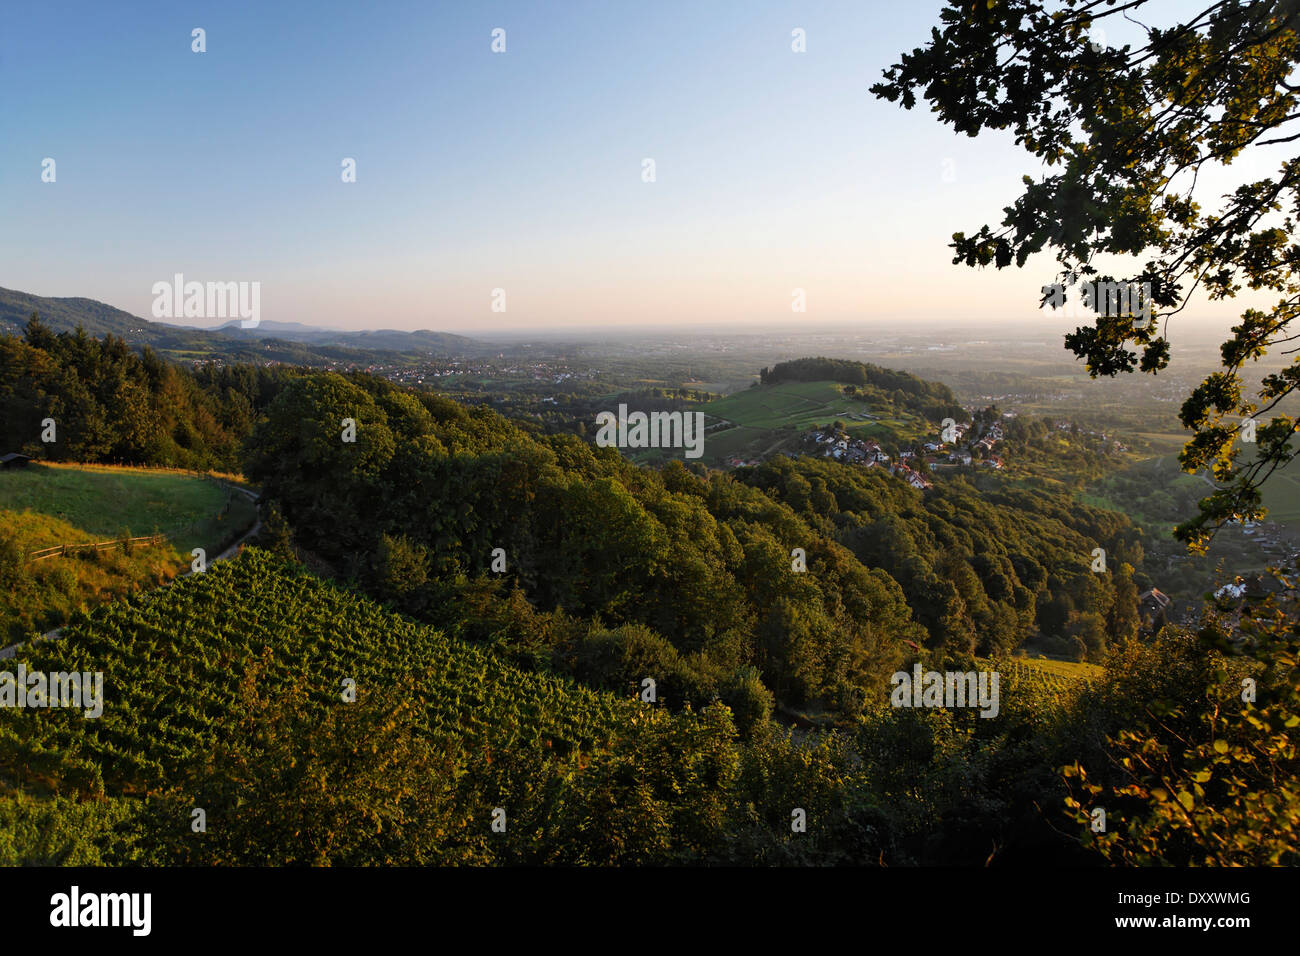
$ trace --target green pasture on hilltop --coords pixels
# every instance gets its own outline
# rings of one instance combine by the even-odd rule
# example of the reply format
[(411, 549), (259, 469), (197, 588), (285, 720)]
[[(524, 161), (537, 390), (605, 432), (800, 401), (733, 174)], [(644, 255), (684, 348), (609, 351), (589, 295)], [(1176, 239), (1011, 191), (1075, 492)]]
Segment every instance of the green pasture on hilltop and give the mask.
[(745, 458), (765, 456), (780, 451), (797, 452), (797, 435), (817, 426), (840, 420), (854, 437), (878, 439), (911, 438), (924, 432), (928, 426), (918, 418), (898, 411), (888, 404), (873, 403), (844, 395), (841, 384), (829, 381), (814, 381), (755, 386), (691, 408), (706, 413), (706, 426), (726, 421), (731, 427), (707, 432), (703, 460), (712, 465), (734, 456)]
[(129, 533), (132, 537), (160, 532), (182, 553), (201, 546), (213, 557), (215, 550), (252, 525), (256, 508), (244, 495), (232, 492), (219, 483), (181, 471), (33, 463), (25, 468), (0, 471), (0, 510), (35, 513), (56, 518), (92, 537), (105, 540)]

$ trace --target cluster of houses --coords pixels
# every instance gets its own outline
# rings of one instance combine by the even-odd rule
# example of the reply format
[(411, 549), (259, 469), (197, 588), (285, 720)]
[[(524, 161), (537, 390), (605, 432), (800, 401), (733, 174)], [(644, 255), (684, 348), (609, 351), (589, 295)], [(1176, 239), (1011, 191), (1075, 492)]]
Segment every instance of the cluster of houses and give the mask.
[[(929, 438), (920, 445), (920, 452), (930, 467), (940, 469), (971, 466), (978, 457), (980, 466), (1000, 471), (1004, 466), (1002, 459), (993, 452), (998, 443), (1004, 441), (1004, 432), (1000, 425), (995, 422), (984, 429), (977, 439), (969, 440), (972, 426), (966, 423), (956, 424), (953, 428), (953, 438), (951, 446), (940, 437)], [(906, 457), (911, 454), (904, 452), (899, 457)]]
[(1243, 639), (1238, 629), (1245, 611), (1251, 606), (1270, 598), (1282, 599), (1286, 590), (1285, 584), (1271, 573), (1259, 573), (1246, 576), (1237, 575), (1233, 582), (1226, 583), (1213, 593), (1220, 612), (1233, 631), (1229, 639), (1236, 642)]
[(933, 485), (917, 468), (917, 462), (923, 461), (931, 469), (940, 469), (971, 466), (977, 454), (981, 459), (981, 465), (997, 470), (1004, 468), (1002, 460), (991, 452), (1004, 437), (1002, 429), (997, 423), (991, 424), (976, 441), (966, 442), (971, 426), (963, 423), (953, 426), (953, 442), (947, 443), (939, 435), (928, 439), (912, 449), (900, 451), (895, 461), (874, 440), (848, 437), (831, 428), (814, 430), (804, 439), (823, 457), (866, 468), (881, 467), (920, 490)]
[(906, 481), (914, 487), (922, 489), (931, 487), (931, 482), (910, 466), (907, 460), (914, 457), (914, 453), (909, 451), (902, 452), (897, 461), (892, 461), (891, 456), (884, 452), (878, 443), (871, 439), (859, 439), (841, 436), (830, 430), (819, 430), (812, 432), (808, 439), (819, 449), (822, 456), (846, 463), (868, 468), (879, 467), (886, 469), (889, 473)]
[(814, 431), (806, 438), (818, 448), (822, 456), (846, 463), (868, 466), (887, 465), (891, 457), (884, 453), (876, 441), (868, 439), (857, 439), (837, 434), (832, 429)]
[(1281, 583), (1272, 575), (1260, 573), (1247, 577), (1237, 575), (1233, 582), (1225, 584), (1214, 592), (1214, 597), (1222, 602), (1239, 601), (1243, 599), (1261, 601), (1270, 596), (1279, 594), (1283, 589)]

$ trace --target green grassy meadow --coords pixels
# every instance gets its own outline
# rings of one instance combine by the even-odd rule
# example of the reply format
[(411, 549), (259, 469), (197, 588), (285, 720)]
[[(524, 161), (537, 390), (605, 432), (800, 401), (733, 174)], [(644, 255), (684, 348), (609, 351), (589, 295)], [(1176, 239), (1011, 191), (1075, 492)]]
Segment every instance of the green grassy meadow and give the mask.
[(1265, 484), (1262, 493), (1264, 505), (1268, 508), (1268, 519), (1288, 526), (1296, 530), (1300, 530), (1300, 461), (1293, 460), (1286, 468), (1275, 471)]
[[(244, 495), (232, 494), (220, 485), (186, 473), (144, 469), (33, 464), (25, 468), (0, 472), (0, 509), (15, 512), (28, 511), (56, 518), (83, 533), (86, 540), (163, 533), (177, 549), (186, 552), (199, 546), (210, 554), (253, 524), (256, 509)], [(222, 516), (228, 497), (230, 502), (228, 513)], [(41, 547), (65, 542), (51, 541)]]
[(703, 459), (708, 464), (717, 464), (730, 457), (755, 457), (781, 451), (794, 451), (797, 436), (810, 428), (837, 420), (843, 421), (848, 432), (855, 437), (886, 440), (919, 434), (928, 428), (925, 423), (911, 416), (901, 416), (889, 405), (875, 406), (863, 400), (844, 396), (840, 383), (826, 381), (794, 382), (748, 388), (716, 400), (691, 407), (706, 414), (706, 426), (722, 421), (731, 422), (732, 427), (707, 433)]
[[(1211, 492), (1211, 487), (1202, 477), (1182, 472), (1176, 454), (1166, 454), (1135, 463), (1131, 470), (1133, 474), (1143, 476), (1143, 495), (1121, 495), (1116, 493), (1114, 481), (1100, 483), (1077, 495), (1081, 503), (1123, 512), (1149, 530), (1168, 535), (1181, 519), (1194, 513), (1194, 503)], [(1293, 531), (1300, 532), (1300, 460), (1295, 460), (1273, 472), (1262, 488), (1263, 503), (1268, 510), (1267, 520), (1283, 525)], [(1185, 503), (1171, 514), (1170, 505), (1176, 499)]]
[(69, 623), (78, 613), (137, 590), (148, 590), (172, 580), (189, 562), (168, 541), (157, 545), (138, 543), (131, 547), (55, 556), (36, 561), (26, 561), (27, 554), (53, 545), (103, 539), (56, 517), (32, 511), (17, 512), (0, 509), (0, 627), (0, 646), (6, 646)]
[[(243, 495), (186, 472), (98, 466), (33, 464), (26, 468), (0, 472), (0, 573), (5, 585), (0, 601), (0, 645), (6, 645), (70, 622), (76, 614), (130, 592), (158, 587), (187, 568), (194, 548), (204, 548), (210, 560), (255, 523), (256, 506)], [(86, 544), (156, 533), (166, 535), (165, 542), (29, 560), (33, 552), (63, 544)]]

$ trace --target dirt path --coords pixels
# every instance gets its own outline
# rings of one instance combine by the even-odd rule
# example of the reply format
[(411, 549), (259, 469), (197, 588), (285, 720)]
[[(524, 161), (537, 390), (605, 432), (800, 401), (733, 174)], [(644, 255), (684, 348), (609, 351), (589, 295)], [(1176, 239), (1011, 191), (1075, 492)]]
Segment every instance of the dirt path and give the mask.
[(213, 563), (233, 558), (243, 546), (247, 540), (255, 536), (262, 529), (262, 523), (259, 517), (250, 529), (213, 560)]

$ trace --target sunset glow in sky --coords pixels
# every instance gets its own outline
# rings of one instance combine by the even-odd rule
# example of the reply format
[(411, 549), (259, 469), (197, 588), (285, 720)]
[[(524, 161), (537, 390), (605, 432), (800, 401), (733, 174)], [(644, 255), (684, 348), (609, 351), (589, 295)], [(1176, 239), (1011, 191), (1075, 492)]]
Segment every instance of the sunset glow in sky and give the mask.
[[(737, 329), (771, 324), (1026, 318), (1061, 326), (1036, 310), (1038, 289), (1054, 276), (1048, 258), (1025, 270), (977, 271), (950, 265), (950, 234), (996, 221), (1037, 164), (1005, 136), (958, 137), (922, 108), (908, 113), (869, 94), (882, 69), (925, 40), (941, 6), (938, 2), (756, 4), (751, 2), (359, 4), (326, 1), (308, 6), (258, 4), (12, 4), (0, 37), (0, 286), (43, 295), (92, 297), (148, 318), (153, 284), (179, 272), (199, 281), (259, 281), (263, 319), (353, 328), (435, 328), (462, 332), (664, 324)], [(808, 314), (791, 316), (791, 293), (806, 290)], [(57, 182), (40, 181), (45, 157), (57, 160)], [(341, 182), (341, 162), (356, 159), (357, 182)], [(506, 53), (491, 52), (491, 32), (506, 29)], [(194, 27), (206, 30), (206, 53), (191, 52)], [(506, 313), (490, 311), (495, 288), (506, 290)], [(795, 28), (806, 30), (806, 53), (790, 49)], [(646, 158), (655, 160), (655, 182), (641, 179)]]

